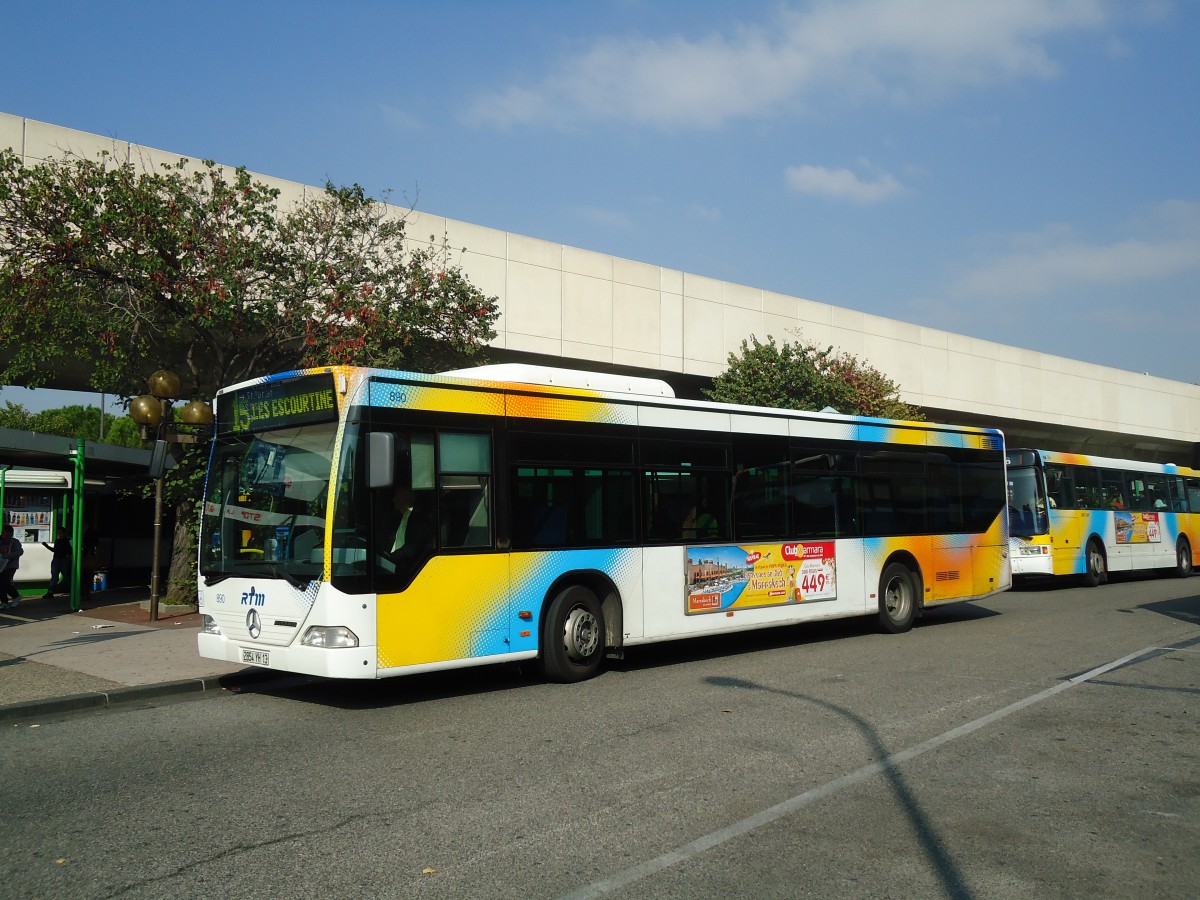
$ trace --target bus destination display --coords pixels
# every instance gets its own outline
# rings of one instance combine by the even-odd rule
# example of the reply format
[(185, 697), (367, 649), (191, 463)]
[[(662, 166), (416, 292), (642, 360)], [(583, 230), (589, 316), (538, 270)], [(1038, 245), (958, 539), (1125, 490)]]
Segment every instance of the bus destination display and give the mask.
[(236, 433), (255, 432), (337, 420), (338, 412), (333, 376), (330, 372), (301, 378), (265, 383), (220, 396), (218, 404), (218, 416), (221, 430)]

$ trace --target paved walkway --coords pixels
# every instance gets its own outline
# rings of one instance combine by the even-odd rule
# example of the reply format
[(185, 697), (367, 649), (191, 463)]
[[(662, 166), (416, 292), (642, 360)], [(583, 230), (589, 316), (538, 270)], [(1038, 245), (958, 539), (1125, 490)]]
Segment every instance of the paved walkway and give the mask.
[(149, 621), (149, 587), (137, 587), (98, 592), (85, 598), (82, 611), (71, 613), (67, 597), (27, 599), (16, 609), (0, 609), (0, 721), (19, 721), (50, 713), (138, 701), (171, 694), (214, 690), (264, 676), (263, 671), (199, 657), (195, 643), (201, 619), (197, 613), (177, 615), (161, 609), (158, 622)]

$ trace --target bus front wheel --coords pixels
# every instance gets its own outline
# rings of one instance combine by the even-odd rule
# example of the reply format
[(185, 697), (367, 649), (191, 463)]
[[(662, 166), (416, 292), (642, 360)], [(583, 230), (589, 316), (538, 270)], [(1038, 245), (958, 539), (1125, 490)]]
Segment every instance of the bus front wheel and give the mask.
[(1178, 542), (1177, 547), (1177, 561), (1175, 573), (1179, 578), (1186, 578), (1192, 575), (1193, 571), (1192, 556), (1192, 551), (1187, 539), (1181, 537)]
[(551, 603), (545, 622), (543, 638), (542, 669), (546, 679), (561, 682), (576, 682), (592, 677), (598, 673), (603, 659), (605, 630), (601, 605), (591, 590), (579, 585), (572, 585), (561, 591)]
[(1086, 570), (1083, 577), (1083, 584), (1088, 587), (1094, 587), (1106, 583), (1108, 574), (1106, 561), (1102, 547), (1097, 540), (1093, 539), (1088, 542), (1086, 550)]
[(880, 580), (879, 599), (879, 621), (883, 630), (889, 633), (902, 633), (911, 629), (916, 614), (917, 600), (916, 578), (908, 567), (900, 563), (891, 563), (885, 568)]

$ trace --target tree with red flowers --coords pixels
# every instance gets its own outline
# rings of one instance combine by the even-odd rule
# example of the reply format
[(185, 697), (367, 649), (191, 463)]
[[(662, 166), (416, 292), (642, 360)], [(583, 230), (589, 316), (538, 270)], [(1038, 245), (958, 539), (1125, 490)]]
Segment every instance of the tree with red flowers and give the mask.
[(317, 364), (368, 364), (433, 372), (476, 358), (493, 335), (497, 304), (469, 283), (445, 241), (413, 242), (407, 238), (404, 217), (366, 195), (361, 187), (333, 188), (289, 208), (280, 208), (278, 191), (254, 180), (245, 169), (226, 170), (209, 161), (197, 165), (187, 160), (153, 171), (102, 153), (96, 160), (66, 157), (24, 167), (9, 149), (0, 152), (0, 380), (37, 386), (57, 367), (88, 366), (93, 388), (130, 397), (143, 391), (146, 375), (161, 367), (178, 372), (188, 395), (208, 399), (223, 385), (281, 370)]
[[(403, 214), (367, 196), (360, 186), (334, 187), (285, 207), (276, 189), (257, 181), (243, 168), (227, 170), (210, 161), (183, 160), (154, 168), (104, 152), (92, 159), (67, 155), (30, 166), (8, 149), (0, 151), (0, 383), (45, 384), (54, 371), (84, 369), (94, 390), (130, 397), (144, 392), (147, 375), (166, 368), (181, 376), (183, 399), (211, 400), (219, 387), (274, 372), (324, 364), (361, 364), (437, 372), (478, 358), (494, 333), (497, 302), (469, 283), (446, 240), (411, 241)], [(177, 475), (168, 486), (177, 522), (169, 592), (187, 593), (180, 587), (194, 580), (194, 552), (188, 536), (202, 451), (182, 451)]]

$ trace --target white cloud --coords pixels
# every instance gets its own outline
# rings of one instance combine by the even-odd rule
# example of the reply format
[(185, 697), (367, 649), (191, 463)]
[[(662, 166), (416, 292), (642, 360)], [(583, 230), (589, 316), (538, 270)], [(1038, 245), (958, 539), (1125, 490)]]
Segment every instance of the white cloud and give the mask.
[(633, 228), (633, 222), (629, 215), (621, 211), (592, 206), (576, 207), (576, 212), (582, 219), (604, 227), (623, 231)]
[(394, 129), (404, 131), (418, 130), (424, 127), (420, 119), (391, 105), (379, 103), (378, 107), (383, 120)]
[(834, 169), (809, 165), (786, 168), (785, 177), (789, 187), (796, 191), (836, 199), (846, 199), (863, 204), (879, 202), (902, 192), (905, 188), (889, 173), (882, 173), (872, 180), (863, 180), (846, 168)]
[(1059, 70), (1046, 45), (1053, 36), (1103, 27), (1112, 18), (1105, 0), (815, 0), (797, 9), (784, 7), (771, 22), (747, 24), (694, 41), (680, 36), (601, 38), (578, 57), (565, 59), (538, 83), (492, 90), (475, 99), (463, 117), (472, 123), (502, 127), (544, 121), (559, 124), (597, 120), (626, 121), (663, 126), (715, 127), (732, 118), (774, 116), (781, 108), (831, 95), (878, 96), (897, 102), (1005, 79), (1052, 76)]
[(1108, 242), (1089, 242), (1079, 239), (1069, 227), (1051, 226), (1037, 234), (1016, 236), (1009, 240), (1010, 250), (963, 273), (951, 287), (956, 296), (1020, 299), (1046, 297), (1082, 287), (1117, 286), (1172, 277), (1200, 268), (1200, 204), (1176, 200), (1156, 207), (1131, 229), (1141, 232)]

